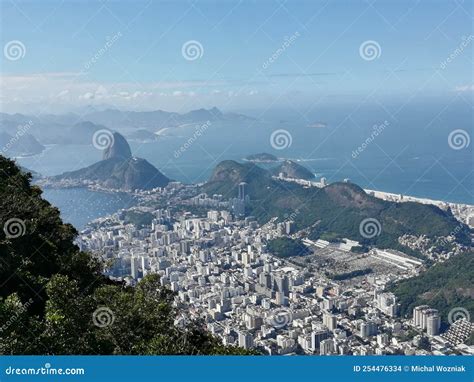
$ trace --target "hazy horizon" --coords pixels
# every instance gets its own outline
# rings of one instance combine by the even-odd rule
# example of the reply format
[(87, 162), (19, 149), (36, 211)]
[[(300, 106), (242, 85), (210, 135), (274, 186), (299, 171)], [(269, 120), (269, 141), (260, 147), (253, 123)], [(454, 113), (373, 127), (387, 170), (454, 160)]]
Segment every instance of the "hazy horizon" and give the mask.
[(9, 113), (45, 112), (58, 114), (89, 105), (131, 110), (164, 110), (178, 112), (215, 106), (224, 110), (295, 108), (303, 114), (324, 102), (384, 102), (394, 97), (403, 98), (441, 96), (448, 103), (459, 96), (468, 103), (473, 94), (472, 61), (472, 23), (469, 4), (454, 0), (435, 3), (403, 1), (397, 2), (262, 2), (253, 4), (251, 10), (242, 2), (162, 2), (136, 1), (132, 10), (123, 2), (84, 3), (49, 1), (36, 4), (32, 1), (2, 2), (1, 7), (3, 58), (2, 62), (0, 110)]

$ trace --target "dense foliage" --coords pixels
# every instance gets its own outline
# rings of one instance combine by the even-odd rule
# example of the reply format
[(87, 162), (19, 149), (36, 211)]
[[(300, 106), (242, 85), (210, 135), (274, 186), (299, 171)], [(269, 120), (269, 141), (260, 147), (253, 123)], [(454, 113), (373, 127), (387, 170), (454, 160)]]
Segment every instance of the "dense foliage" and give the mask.
[[(450, 211), (444, 211), (434, 206), (410, 202), (402, 203), (387, 202), (367, 194), (357, 185), (349, 183), (334, 183), (323, 188), (305, 188), (296, 184), (272, 179), (270, 172), (252, 163), (241, 164), (233, 161), (224, 161), (217, 166), (209, 182), (204, 185), (203, 190), (209, 194), (222, 194), (224, 198), (236, 197), (239, 182), (246, 182), (251, 202), (248, 207), (249, 213), (257, 218), (261, 224), (276, 216), (283, 220), (290, 218), (295, 222), (297, 229), (309, 228), (312, 239), (324, 238), (334, 240), (347, 238), (359, 241), (364, 246), (375, 245), (380, 248), (390, 248), (400, 250), (413, 255), (417, 253), (399, 245), (398, 238), (404, 234), (435, 236), (447, 236), (453, 233), (458, 241), (466, 244), (470, 243), (470, 232), (467, 226), (458, 222)], [(360, 227), (364, 219), (376, 219), (380, 227), (374, 236), (369, 238), (362, 236)]]
[(339, 274), (335, 275), (330, 275), (330, 277), (334, 280), (339, 281), (351, 279), (356, 277), (363, 276), (374, 272), (371, 268), (363, 268), (365, 269), (356, 270), (349, 272)]
[(278, 158), (275, 156), (271, 154), (267, 153), (260, 153), (256, 154), (252, 154), (245, 157), (245, 160), (249, 161), (266, 162), (274, 162), (278, 161)]
[(128, 210), (124, 212), (123, 219), (126, 223), (128, 223), (132, 224), (138, 228), (141, 228), (147, 226), (151, 226), (154, 216), (152, 213), (148, 212), (129, 210)]
[(76, 232), (72, 226), (61, 221), (59, 211), (42, 198), (40, 188), (30, 185), (30, 176), (24, 173), (11, 161), (0, 156), (0, 289), (0, 354), (242, 354), (245, 350), (224, 346), (206, 332), (198, 322), (183, 321), (182, 325), (173, 325), (179, 313), (172, 305), (173, 295), (170, 291), (160, 286), (158, 275), (149, 275), (135, 287), (128, 287), (110, 280), (102, 275), (100, 262), (87, 253), (81, 252), (73, 242)]
[(157, 187), (164, 187), (168, 184), (169, 179), (147, 161), (141, 158), (134, 158), (124, 159), (114, 157), (97, 162), (87, 167), (77, 170), (52, 177), (50, 180), (57, 182), (65, 181), (84, 182), (94, 182), (108, 189), (134, 190), (137, 189), (149, 190)]
[(293, 161), (289, 160), (285, 160), (284, 162), (269, 171), (275, 176), (279, 176), (281, 173), (285, 177), (289, 178), (293, 178), (309, 180), (314, 180), (315, 175), (305, 167)]
[(312, 252), (303, 244), (301, 240), (294, 239), (286, 237), (282, 237), (271, 240), (267, 243), (267, 247), (268, 251), (278, 257), (284, 258), (296, 256), (304, 256)]
[(438, 264), (433, 266), (423, 273), (416, 277), (405, 280), (390, 288), (399, 298), (401, 305), (401, 314), (411, 316), (413, 308), (416, 306), (426, 304), (440, 311), (442, 321), (445, 323), (448, 321), (448, 315), (450, 310), (456, 308), (461, 308), (465, 309), (469, 312), (471, 317), (474, 317), (474, 301), (473, 297), (474, 273), (474, 252), (470, 252), (453, 257), (443, 263)]

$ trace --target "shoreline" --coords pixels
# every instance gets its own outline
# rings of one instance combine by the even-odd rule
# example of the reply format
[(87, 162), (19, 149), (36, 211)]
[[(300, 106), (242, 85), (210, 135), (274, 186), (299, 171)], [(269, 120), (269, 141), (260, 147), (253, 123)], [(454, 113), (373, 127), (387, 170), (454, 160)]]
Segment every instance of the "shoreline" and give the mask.
[[(465, 203), (460, 203), (413, 196), (363, 188), (366, 193), (380, 199), (397, 203), (412, 202), (423, 204), (428, 204), (433, 205), (445, 211), (449, 208), (457, 219), (474, 229), (474, 205)], [(308, 187), (313, 187), (322, 188), (329, 184), (323, 183), (316, 181), (310, 181), (302, 179), (287, 178), (273, 177), (276, 179), (284, 181), (296, 183)]]
[(377, 190), (367, 189), (363, 189), (368, 193), (374, 193), (374, 196), (379, 197), (377, 198), (392, 197), (398, 199), (404, 199), (401, 201), (412, 201), (424, 204), (432, 204), (441, 206), (444, 205), (463, 205), (469, 207), (473, 207), (474, 209), (474, 204), (465, 203), (449, 201), (444, 200), (432, 199), (425, 197), (419, 197), (411, 195), (407, 195), (390, 192)]
[[(461, 203), (432, 199), (424, 197), (419, 197), (377, 190), (363, 188), (364, 192), (379, 199), (396, 203), (413, 202), (422, 204), (433, 205), (445, 211), (450, 209), (455, 218), (474, 229), (474, 205), (465, 203)], [(41, 181), (37, 184), (46, 189), (78, 189), (82, 188), (92, 192), (98, 192), (112, 194), (126, 194), (132, 196), (137, 196), (136, 192), (132, 191), (107, 189), (96, 184), (74, 184), (62, 185), (42, 184)], [(274, 177), (277, 179), (298, 184), (302, 186), (322, 188), (327, 185), (320, 182), (299, 179)]]
[[(474, 215), (474, 204), (455, 202), (443, 200), (432, 199), (425, 197), (420, 197), (378, 190), (363, 188), (366, 193), (380, 199), (395, 202), (415, 202), (423, 204), (430, 204), (435, 205), (442, 209), (447, 209), (447, 207), (457, 206), (461, 206), (472, 209)], [(109, 189), (95, 185), (88, 184), (78, 185), (60, 185), (42, 184), (38, 181), (38, 185), (45, 189), (60, 189), (64, 190), (69, 189), (85, 189), (98, 192), (115, 194), (120, 193), (134, 195), (137, 194), (133, 191), (118, 189)], [(280, 178), (276, 178), (285, 181), (297, 183), (301, 185), (321, 188), (323, 187), (319, 182), (304, 180), (306, 179)], [(204, 184), (204, 182), (194, 184), (197, 185)]]
[(468, 225), (469, 227), (474, 228), (474, 205), (463, 203), (457, 203), (426, 198), (422, 198), (408, 195), (398, 194), (383, 191), (364, 189), (365, 192), (377, 198), (384, 200), (398, 203), (409, 202), (414, 202), (422, 204), (427, 204), (436, 206), (445, 211), (449, 209), (458, 220)]

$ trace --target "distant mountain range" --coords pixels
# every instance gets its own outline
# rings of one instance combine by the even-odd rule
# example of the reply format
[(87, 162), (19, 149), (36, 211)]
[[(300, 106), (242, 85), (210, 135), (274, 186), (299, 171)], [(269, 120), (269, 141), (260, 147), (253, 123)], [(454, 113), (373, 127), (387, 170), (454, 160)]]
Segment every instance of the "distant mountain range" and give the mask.
[(163, 128), (174, 127), (189, 123), (194, 123), (229, 119), (233, 118), (232, 115), (223, 114), (220, 110), (216, 108), (210, 109), (202, 109), (196, 110), (183, 114), (172, 112), (168, 112), (160, 110), (143, 112), (127, 111), (123, 111), (111, 109), (93, 112), (84, 116), (84, 119), (98, 124), (102, 124), (112, 126), (116, 129), (128, 128), (143, 129), (155, 132)]
[(28, 156), (35, 155), (40, 153), (44, 150), (44, 146), (36, 140), (36, 138), (30, 134), (26, 133), (21, 133), (19, 129), (18, 131), (12, 131), (12, 135), (4, 131), (0, 131), (0, 154), (7, 156)]
[(33, 137), (41, 144), (91, 144), (93, 134), (97, 131), (105, 128), (109, 128), (122, 133), (128, 138), (141, 141), (152, 141), (157, 139), (155, 133), (164, 128), (171, 128), (184, 125), (218, 121), (239, 121), (252, 120), (252, 118), (237, 113), (224, 113), (215, 107), (210, 109), (200, 109), (181, 114), (159, 110), (153, 111), (125, 111), (114, 109), (97, 110), (90, 108), (82, 115), (71, 113), (59, 115), (45, 114), (38, 117), (21, 114), (10, 114), (0, 113), (0, 133), (12, 134), (20, 126), (28, 125), (27, 133)]
[(166, 186), (170, 180), (151, 164), (144, 159), (133, 157), (128, 143), (124, 137), (116, 131), (113, 135), (113, 144), (106, 148), (104, 151), (102, 160), (88, 167), (41, 180), (39, 183), (45, 186), (79, 185), (96, 184), (104, 188), (111, 189), (118, 189), (128, 191), (138, 189), (147, 190)]
[[(450, 211), (444, 211), (432, 205), (426, 205), (412, 202), (398, 203), (385, 201), (369, 195), (356, 184), (337, 182), (322, 188), (305, 188), (297, 184), (282, 181), (272, 178), (272, 172), (251, 163), (242, 164), (234, 161), (224, 161), (217, 165), (208, 182), (202, 186), (202, 191), (211, 195), (220, 193), (225, 198), (237, 197), (238, 193), (238, 183), (247, 182), (247, 192), (250, 197), (249, 213), (257, 218), (261, 224), (276, 216), (285, 221), (290, 215), (295, 223), (297, 229), (308, 229), (312, 239), (323, 238), (327, 240), (335, 240), (346, 238), (357, 240), (363, 245), (376, 245), (380, 248), (398, 249), (410, 253), (409, 249), (400, 245), (397, 239), (404, 234), (425, 235), (429, 237), (448, 236), (454, 233), (459, 242), (470, 244), (470, 232), (468, 227), (456, 220)], [(372, 222), (375, 231), (368, 234), (361, 229), (364, 222)]]

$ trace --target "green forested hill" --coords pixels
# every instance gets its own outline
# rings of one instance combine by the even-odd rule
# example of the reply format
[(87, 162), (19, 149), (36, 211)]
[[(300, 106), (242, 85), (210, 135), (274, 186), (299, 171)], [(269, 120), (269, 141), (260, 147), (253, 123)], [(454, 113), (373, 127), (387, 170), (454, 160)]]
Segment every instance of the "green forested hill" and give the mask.
[(268, 251), (278, 257), (284, 258), (298, 256), (304, 256), (311, 253), (311, 250), (304, 245), (301, 240), (297, 240), (286, 237), (281, 237), (272, 240), (268, 242), (267, 247)]
[(448, 314), (451, 309), (458, 308), (466, 309), (470, 313), (470, 317), (474, 317), (474, 252), (470, 252), (453, 257), (443, 263), (438, 264), (433, 266), (423, 273), (416, 277), (405, 280), (392, 287), (391, 290), (399, 297), (402, 308), (401, 314), (411, 316), (413, 308), (418, 305), (426, 304), (440, 311), (442, 320), (445, 324), (448, 319)]
[(270, 170), (273, 175), (278, 176), (282, 173), (284, 177), (293, 178), (309, 180), (314, 180), (315, 176), (312, 172), (305, 167), (291, 160), (285, 160), (284, 162), (274, 168)]
[(245, 352), (241, 349), (225, 347), (201, 328), (198, 323), (190, 323), (178, 328), (174, 324), (177, 313), (171, 304), (173, 294), (168, 290), (160, 287), (158, 276), (150, 275), (133, 288), (109, 280), (101, 274), (101, 264), (89, 254), (80, 251), (73, 243), (76, 232), (72, 226), (61, 221), (59, 211), (42, 198), (40, 188), (30, 185), (30, 176), (22, 172), (12, 161), (0, 156), (0, 278), (0, 354), (239, 354)]
[[(285, 219), (289, 216), (294, 220), (298, 229), (310, 227), (312, 238), (317, 238), (322, 234), (328, 237), (340, 238), (345, 237), (381, 247), (405, 250), (398, 244), (398, 237), (404, 234), (435, 236), (446, 236), (455, 231), (458, 242), (470, 243), (469, 228), (455, 219), (453, 215), (434, 206), (410, 202), (406, 203), (387, 202), (367, 194), (357, 185), (349, 183), (334, 183), (322, 188), (305, 188), (299, 185), (273, 179), (270, 172), (250, 163), (241, 164), (234, 161), (223, 161), (217, 166), (208, 182), (203, 186), (203, 190), (209, 194), (222, 194), (225, 198), (236, 197), (239, 183), (244, 182), (248, 183), (247, 190), (250, 197), (249, 213), (263, 223), (276, 216)], [(376, 219), (378, 225), (376, 234), (372, 237), (361, 236), (360, 226), (364, 219)]]
[(144, 159), (133, 157), (128, 143), (124, 137), (118, 133), (113, 133), (112, 144), (104, 150), (103, 156), (103, 160), (81, 169), (54, 176), (46, 180), (47, 184), (52, 181), (52, 183), (66, 181), (79, 182), (94, 182), (106, 188), (126, 190), (144, 189), (148, 190), (158, 187), (164, 187), (171, 181), (155, 167)]

